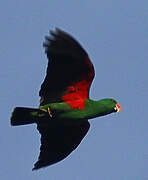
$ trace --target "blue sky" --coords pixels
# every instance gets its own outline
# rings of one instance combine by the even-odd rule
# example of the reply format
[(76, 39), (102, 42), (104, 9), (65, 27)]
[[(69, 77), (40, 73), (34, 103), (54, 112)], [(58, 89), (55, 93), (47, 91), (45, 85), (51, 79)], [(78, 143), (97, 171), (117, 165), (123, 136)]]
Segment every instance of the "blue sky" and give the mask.
[[(75, 180), (144, 180), (148, 179), (148, 117), (147, 113), (148, 89), (148, 33), (148, 0), (132, 0), (128, 1), (116, 0), (72, 1), (64, 0), (60, 2), (57, 0), (35, 0), (30, 1), (14, 0), (11, 2), (6, 0), (1, 2), (0, 11), (0, 57), (1, 61), (0, 72), (1, 90), (0, 103), (1, 115), (0, 138), (1, 155), (0, 156), (0, 177), (4, 180), (14, 179), (15, 180)], [(87, 51), (95, 67), (96, 73), (95, 79), (92, 85), (90, 97), (94, 99), (101, 99), (107, 97), (112, 97), (118, 101), (122, 107), (121, 113), (112, 114), (105, 117), (95, 119), (90, 121), (92, 127), (81, 144), (69, 157), (59, 163), (44, 169), (33, 172), (31, 170), (35, 161), (36, 161), (39, 153), (40, 137), (35, 125), (15, 127), (11, 127), (9, 121), (11, 112), (15, 106), (20, 106), (37, 107), (39, 103), (38, 91), (44, 78), (47, 64), (47, 60), (42, 47), (44, 36), (48, 34), (49, 30), (58, 27), (72, 34), (83, 46)]]

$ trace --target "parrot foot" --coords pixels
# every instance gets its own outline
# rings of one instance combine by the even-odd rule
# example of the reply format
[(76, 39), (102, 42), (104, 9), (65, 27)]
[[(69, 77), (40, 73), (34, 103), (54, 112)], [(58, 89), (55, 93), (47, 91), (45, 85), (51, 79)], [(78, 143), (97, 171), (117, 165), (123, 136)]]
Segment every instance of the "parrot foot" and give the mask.
[(49, 107), (46, 109), (41, 109), (42, 111), (47, 112), (48, 112), (48, 113), (51, 119), (53, 117), (51, 111)]
[(50, 117), (52, 118), (52, 116), (50, 108), (48, 107), (47, 111), (48, 111)]

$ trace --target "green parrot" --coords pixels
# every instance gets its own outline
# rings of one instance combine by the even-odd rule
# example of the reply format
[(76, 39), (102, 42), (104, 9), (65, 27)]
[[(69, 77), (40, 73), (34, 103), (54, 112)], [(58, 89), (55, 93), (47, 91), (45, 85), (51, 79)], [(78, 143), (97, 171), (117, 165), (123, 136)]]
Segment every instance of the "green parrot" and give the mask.
[(40, 152), (38, 160), (34, 165), (33, 171), (34, 170), (51, 165), (60, 161), (67, 157), (72, 151), (76, 149), (88, 131), (90, 127), (88, 120), (97, 117), (106, 115), (115, 112), (119, 112), (121, 108), (119, 104), (115, 100), (111, 98), (102, 99), (97, 101), (91, 100), (89, 97), (89, 90), (94, 77), (94, 68), (86, 52), (78, 42), (71, 36), (67, 33), (59, 29), (55, 29), (54, 31), (50, 31), (50, 36), (45, 37), (45, 41), (43, 44), (48, 60), (48, 65), (47, 69), (46, 76), (42, 84), (39, 93), (40, 98), (41, 96), (39, 108), (16, 107), (13, 111), (11, 117), (11, 125), (14, 126), (30, 124), (35, 123), (37, 124), (37, 128), (41, 135), (41, 143)]

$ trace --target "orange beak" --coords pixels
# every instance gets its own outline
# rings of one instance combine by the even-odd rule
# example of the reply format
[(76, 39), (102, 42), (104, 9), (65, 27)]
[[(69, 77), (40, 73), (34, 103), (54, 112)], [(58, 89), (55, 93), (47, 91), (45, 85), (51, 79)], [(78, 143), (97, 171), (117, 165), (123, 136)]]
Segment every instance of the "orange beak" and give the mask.
[(116, 104), (114, 110), (115, 108), (116, 112), (120, 112), (121, 110), (121, 106), (118, 104)]

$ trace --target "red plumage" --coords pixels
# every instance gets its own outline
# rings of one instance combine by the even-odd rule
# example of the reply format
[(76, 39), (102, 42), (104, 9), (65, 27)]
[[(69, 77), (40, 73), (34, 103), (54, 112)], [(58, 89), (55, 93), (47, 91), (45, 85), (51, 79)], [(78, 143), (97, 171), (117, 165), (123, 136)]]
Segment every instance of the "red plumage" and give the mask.
[(81, 110), (83, 109), (85, 100), (89, 95), (89, 88), (93, 80), (94, 76), (94, 68), (86, 52), (82, 47), (76, 40), (66, 33), (58, 29), (55, 30), (57, 31), (51, 32), (52, 37), (46, 37), (46, 40), (44, 44), (45, 50), (47, 54), (49, 60), (48, 65), (46, 77), (41, 87), (40, 93), (41, 99), (41, 105), (43, 105), (54, 102), (58, 102), (63, 101), (68, 104), (72, 108), (77, 108)]
[(89, 92), (89, 87), (92, 81), (94, 76), (93, 67), (88, 57), (85, 58), (85, 63), (87, 71), (83, 74), (80, 77), (77, 81), (72, 83), (71, 85), (66, 88), (66, 94), (62, 96), (62, 100), (69, 105), (70, 105), (71, 108), (75, 109), (77, 108), (81, 110), (83, 109), (85, 100), (88, 96)]

